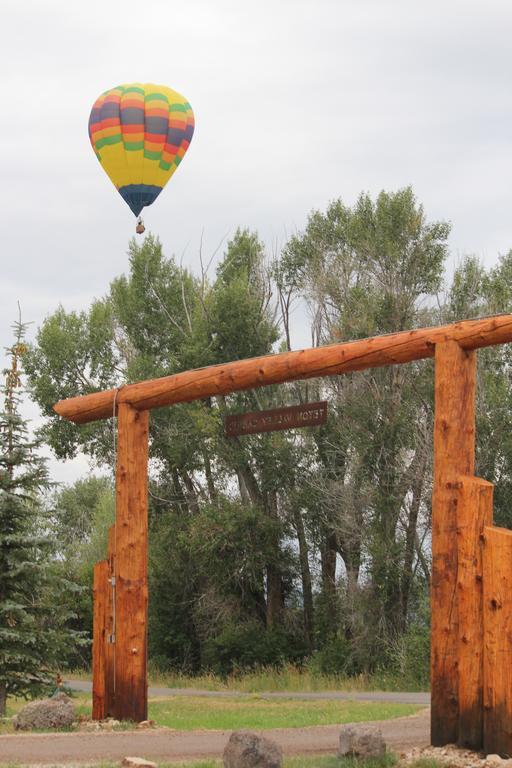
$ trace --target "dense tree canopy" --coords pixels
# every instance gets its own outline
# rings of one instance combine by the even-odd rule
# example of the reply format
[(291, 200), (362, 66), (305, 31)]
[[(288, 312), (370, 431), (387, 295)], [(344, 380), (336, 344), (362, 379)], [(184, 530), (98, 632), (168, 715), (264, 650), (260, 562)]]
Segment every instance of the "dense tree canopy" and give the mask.
[[(305, 660), (325, 671), (354, 673), (383, 667), (417, 678), (428, 673), (428, 598), (433, 386), (430, 360), (399, 366), (245, 392), (153, 411), (150, 428), (150, 655), (155, 664), (195, 671), (205, 667), (225, 674), (238, 666)], [(151, 236), (129, 246), (129, 272), (113, 281), (107, 294), (82, 312), (67, 312), (62, 306), (46, 319), (24, 359), (33, 396), (46, 416), (42, 435), (61, 459), (83, 451), (102, 469), (111, 473), (113, 454), (111, 423), (103, 422), (79, 428), (56, 417), (51, 406), (59, 399), (187, 369), (292, 348), (294, 323), (309, 323), (313, 345), (418, 327), (470, 316), (510, 310), (512, 303), (512, 255), (487, 272), (474, 257), (464, 260), (445, 289), (448, 223), (429, 221), (409, 188), (372, 198), (364, 193), (352, 208), (337, 200), (310, 215), (304, 231), (293, 236), (270, 262), (256, 233), (239, 229), (229, 243), (212, 277), (205, 268), (196, 276), (165, 255), (158, 240)], [(507, 525), (510, 516), (512, 442), (508, 346), (480, 352), (478, 460), (481, 474), (496, 484), (496, 517)], [(89, 584), (93, 558), (104, 540), (112, 509), (110, 482), (88, 479), (58, 493), (54, 521), (63, 542), (61, 561), (71, 563), (76, 584)], [(222, 419), (229, 413), (321, 399), (329, 400), (329, 421), (319, 428), (226, 439)], [(90, 616), (82, 609), (82, 626), (89, 626)]]

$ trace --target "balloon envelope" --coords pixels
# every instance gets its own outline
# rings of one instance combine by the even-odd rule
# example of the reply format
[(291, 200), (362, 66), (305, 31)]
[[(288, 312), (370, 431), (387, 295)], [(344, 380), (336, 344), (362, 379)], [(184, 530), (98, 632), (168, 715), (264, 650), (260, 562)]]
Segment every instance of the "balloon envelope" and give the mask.
[(194, 118), (191, 106), (182, 95), (167, 87), (151, 84), (132, 83), (118, 86), (103, 93), (94, 103), (89, 120), (89, 134), (92, 146), (103, 168), (135, 215), (139, 215), (143, 207), (153, 203), (180, 163), (189, 146), (194, 130)]

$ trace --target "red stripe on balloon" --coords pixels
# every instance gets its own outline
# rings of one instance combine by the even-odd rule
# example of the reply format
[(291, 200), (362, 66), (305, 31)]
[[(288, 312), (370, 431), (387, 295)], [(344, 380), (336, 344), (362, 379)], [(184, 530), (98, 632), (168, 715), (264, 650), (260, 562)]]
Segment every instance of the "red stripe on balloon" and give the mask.
[(101, 121), (101, 128), (106, 128), (120, 125), (120, 121), (118, 117), (111, 117), (113, 118), (108, 118)]
[(149, 133), (145, 132), (144, 136), (146, 141), (148, 141), (154, 143), (161, 143), (165, 142), (166, 134), (159, 134)]
[(122, 129), (123, 133), (127, 134), (136, 133), (144, 133), (144, 123), (137, 124), (127, 124), (129, 125), (123, 124)]

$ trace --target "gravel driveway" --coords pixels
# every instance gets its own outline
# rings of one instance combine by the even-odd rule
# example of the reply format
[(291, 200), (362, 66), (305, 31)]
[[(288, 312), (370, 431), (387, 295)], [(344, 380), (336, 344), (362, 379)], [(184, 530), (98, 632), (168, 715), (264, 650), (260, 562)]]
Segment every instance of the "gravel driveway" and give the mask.
[[(91, 763), (103, 761), (118, 761), (128, 755), (135, 755), (158, 761), (174, 761), (213, 758), (220, 758), (231, 731), (193, 731), (183, 732), (160, 728), (153, 730), (112, 732), (37, 734), (16, 734), (0, 736), (0, 763), (14, 763), (47, 765)], [(336, 752), (340, 727), (332, 725), (285, 729), (274, 729), (261, 732), (278, 742), (286, 755), (332, 753)], [(390, 749), (398, 752), (416, 746), (426, 746), (429, 742), (430, 710), (423, 710), (412, 716), (368, 723), (381, 729)]]

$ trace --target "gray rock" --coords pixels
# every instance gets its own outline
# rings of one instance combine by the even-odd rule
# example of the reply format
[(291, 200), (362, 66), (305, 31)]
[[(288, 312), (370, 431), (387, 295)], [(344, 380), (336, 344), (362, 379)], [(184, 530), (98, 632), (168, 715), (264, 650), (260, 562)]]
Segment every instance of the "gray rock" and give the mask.
[(272, 741), (255, 733), (245, 730), (240, 730), (232, 734), (224, 750), (223, 759), (224, 768), (281, 768), (283, 760), (282, 750), (279, 745)]
[(340, 733), (338, 757), (352, 756), (364, 759), (384, 756), (386, 752), (386, 745), (380, 730), (372, 728), (365, 728), (357, 729), (350, 726), (342, 728)]
[(341, 757), (354, 754), (353, 753), (354, 742), (356, 737), (356, 730), (349, 726), (347, 726), (342, 728), (340, 733), (339, 742), (338, 756)]
[(51, 698), (52, 701), (61, 701), (68, 702), (72, 701), (70, 697), (64, 692), (62, 691), (58, 691), (58, 692), (52, 695)]
[(52, 729), (58, 729), (70, 727), (76, 719), (75, 708), (71, 699), (62, 692), (55, 697), (32, 702), (27, 705), (17, 714), (13, 720), (15, 730)]

